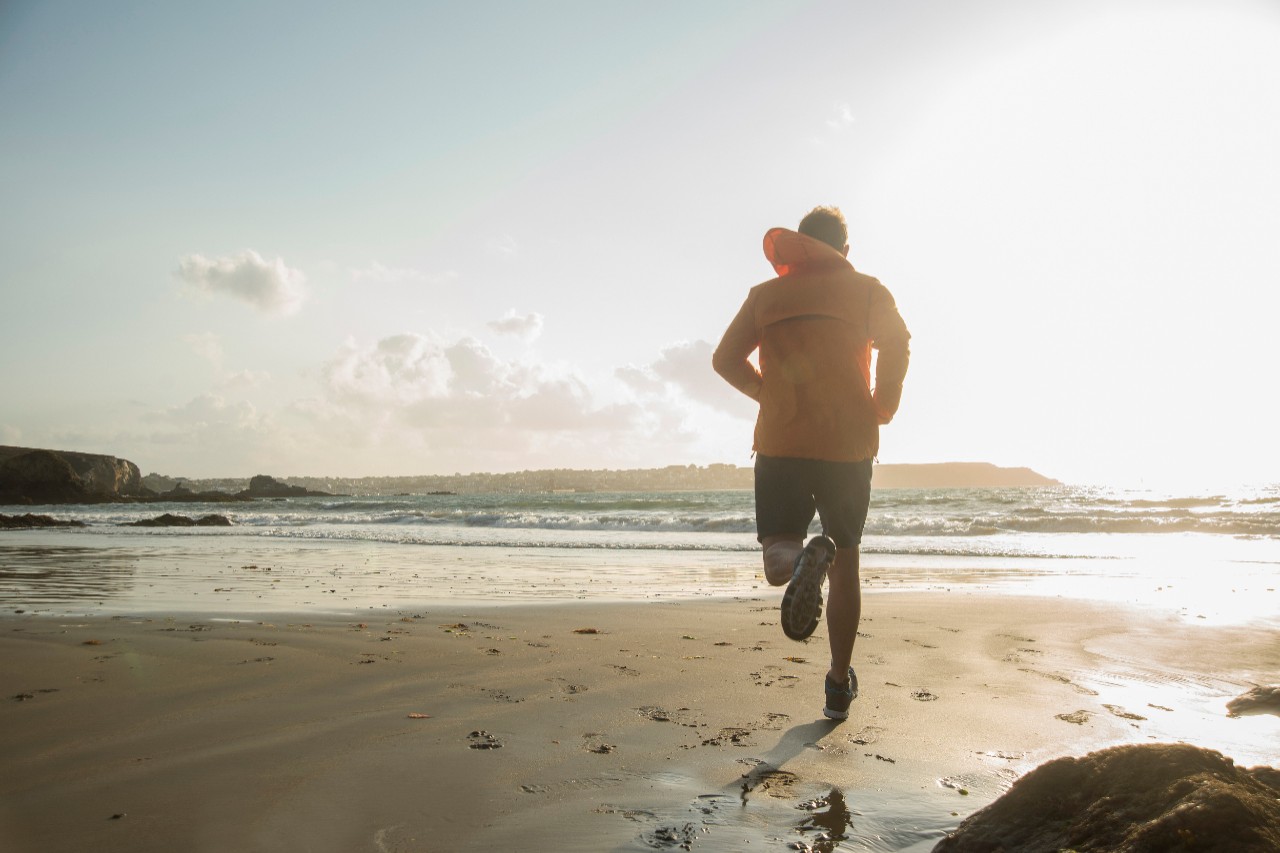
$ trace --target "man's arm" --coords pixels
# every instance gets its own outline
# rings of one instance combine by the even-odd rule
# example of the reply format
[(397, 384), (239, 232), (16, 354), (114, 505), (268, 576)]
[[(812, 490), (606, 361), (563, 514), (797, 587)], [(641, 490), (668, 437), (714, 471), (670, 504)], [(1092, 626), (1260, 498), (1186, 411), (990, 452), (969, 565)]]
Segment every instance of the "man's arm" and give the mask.
[(748, 356), (759, 347), (759, 335), (755, 323), (752, 299), (748, 297), (726, 331), (713, 355), (712, 364), (715, 371), (738, 390), (755, 400), (759, 399), (763, 381), (760, 373), (748, 360)]
[(873, 401), (881, 424), (889, 424), (900, 404), (903, 383), (909, 362), (909, 332), (897, 309), (894, 299), (887, 289), (880, 285), (873, 294), (869, 322), (872, 344), (878, 351)]

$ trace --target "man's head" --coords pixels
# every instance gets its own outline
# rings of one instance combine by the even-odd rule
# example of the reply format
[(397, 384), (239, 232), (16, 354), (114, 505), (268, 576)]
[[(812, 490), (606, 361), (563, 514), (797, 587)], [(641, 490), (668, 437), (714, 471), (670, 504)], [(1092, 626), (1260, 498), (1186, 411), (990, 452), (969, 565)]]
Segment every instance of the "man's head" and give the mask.
[(798, 228), (799, 233), (821, 241), (847, 255), (849, 247), (846, 221), (840, 209), (834, 206), (818, 206), (803, 217)]

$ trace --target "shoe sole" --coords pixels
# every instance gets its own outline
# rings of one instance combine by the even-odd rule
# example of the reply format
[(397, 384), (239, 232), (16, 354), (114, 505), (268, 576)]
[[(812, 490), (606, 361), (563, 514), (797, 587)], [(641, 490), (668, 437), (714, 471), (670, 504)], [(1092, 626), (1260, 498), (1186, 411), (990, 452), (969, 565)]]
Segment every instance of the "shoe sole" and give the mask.
[(822, 613), (821, 585), (825, 577), (825, 570), (816, 561), (816, 553), (807, 545), (800, 557), (806, 563), (788, 585), (781, 604), (781, 621), (784, 634), (792, 640), (803, 641), (812, 635), (816, 629)]

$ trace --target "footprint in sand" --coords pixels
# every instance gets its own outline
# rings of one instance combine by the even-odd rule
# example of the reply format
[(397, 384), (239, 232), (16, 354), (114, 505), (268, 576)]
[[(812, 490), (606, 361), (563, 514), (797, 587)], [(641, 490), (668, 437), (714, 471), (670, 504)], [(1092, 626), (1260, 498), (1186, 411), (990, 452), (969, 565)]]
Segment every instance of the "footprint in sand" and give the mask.
[(1069, 686), (1078, 693), (1083, 695), (1094, 696), (1098, 695), (1097, 691), (1091, 689), (1075, 683), (1069, 677), (1056, 673), (1049, 673), (1027, 668), (1020, 668), (1019, 671), (1049, 679)]
[(1016, 663), (1025, 663), (1023, 655), (1042, 655), (1044, 651), (1032, 648), (1018, 648), (1015, 652), (1010, 652), (1001, 659), (1005, 662)]
[(483, 730), (477, 730), (471, 732), (468, 736), (469, 744), (469, 748), (477, 750), (492, 750), (502, 748), (504, 744), (495, 736)]
[[(779, 674), (760, 672), (754, 672), (749, 674), (755, 686), (764, 687), (768, 687), (776, 685), (781, 688), (793, 688), (800, 679), (799, 676), (787, 674)], [(776, 670), (781, 669), (775, 666), (771, 666), (767, 669)]]
[(790, 719), (789, 715), (781, 713), (766, 712), (760, 723), (757, 724), (760, 729), (775, 731), (781, 730), (783, 724)]
[(657, 819), (657, 815), (653, 812), (640, 809), (626, 809), (616, 806), (607, 804), (603, 804), (592, 811), (598, 814), (617, 814), (628, 820), (636, 822), (640, 822)]
[(588, 743), (584, 745), (584, 749), (589, 752), (597, 754), (608, 754), (613, 753), (617, 749), (616, 745), (603, 742), (596, 742), (594, 743)]
[(796, 786), (800, 780), (796, 774), (778, 769), (762, 761), (742, 776), (741, 788), (743, 800), (746, 801), (747, 795), (758, 791), (776, 798), (783, 799), (792, 797)]
[(641, 837), (647, 847), (657, 849), (673, 848), (678, 847), (685, 850), (690, 850), (703, 830), (692, 822), (686, 822), (679, 825), (661, 826), (650, 832), (643, 833)]
[(715, 736), (703, 740), (701, 746), (722, 746), (728, 743), (738, 746), (747, 746), (752, 733), (749, 729), (734, 727), (725, 727)]
[(848, 737), (848, 740), (852, 743), (860, 745), (869, 745), (878, 741), (881, 734), (885, 731), (883, 728), (874, 726), (865, 726), (855, 734)]
[(656, 706), (644, 706), (636, 709), (640, 716), (655, 722), (673, 722), (672, 715), (660, 707)]
[(547, 680), (553, 683), (558, 683), (561, 691), (566, 694), (571, 695), (575, 695), (587, 692), (589, 688), (583, 685), (569, 683), (566, 679), (559, 677), (554, 677)]

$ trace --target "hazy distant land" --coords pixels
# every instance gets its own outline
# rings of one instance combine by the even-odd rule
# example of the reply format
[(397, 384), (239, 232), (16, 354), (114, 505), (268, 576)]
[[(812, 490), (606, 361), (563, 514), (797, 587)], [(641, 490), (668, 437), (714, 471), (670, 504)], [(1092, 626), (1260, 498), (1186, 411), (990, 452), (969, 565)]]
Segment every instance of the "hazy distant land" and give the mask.
[[(519, 472), (350, 478), (309, 476), (286, 476), (277, 478), (291, 485), (334, 494), (365, 495), (423, 494), (433, 492), (477, 493), (571, 491), (645, 491), (751, 489), (752, 468), (725, 464), (693, 465), (646, 469), (610, 470), (555, 469)], [(997, 488), (1062, 485), (1028, 468), (999, 467), (988, 463), (935, 463), (931, 464), (882, 464), (875, 467), (873, 483), (876, 488)], [(143, 478), (143, 484), (157, 493), (167, 492), (180, 483), (190, 490), (238, 492), (246, 488), (249, 478), (220, 478), (192, 479), (150, 474)]]
[[(260, 473), (251, 478), (184, 478), (153, 473), (143, 477), (136, 463), (119, 457), (73, 451), (0, 446), (0, 504), (78, 503), (118, 500), (239, 499), (305, 496), (311, 494), (348, 495), (382, 495), (444, 493), (594, 492), (752, 489), (753, 468), (719, 463), (706, 466), (676, 465), (650, 469), (609, 470), (557, 469), (514, 472), (355, 478), (309, 476), (275, 477)], [(880, 464), (874, 468), (874, 485), (879, 488), (997, 488), (1062, 485), (1028, 468), (1005, 468), (986, 463)]]

